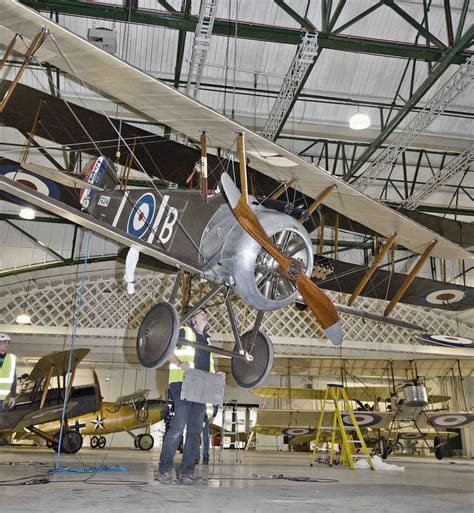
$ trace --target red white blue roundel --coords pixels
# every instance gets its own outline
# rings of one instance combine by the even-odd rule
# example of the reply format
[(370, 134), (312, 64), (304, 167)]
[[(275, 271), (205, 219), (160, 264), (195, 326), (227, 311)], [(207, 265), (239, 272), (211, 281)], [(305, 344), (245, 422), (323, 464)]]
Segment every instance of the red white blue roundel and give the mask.
[(315, 432), (315, 430), (310, 428), (303, 428), (295, 427), (293, 428), (286, 428), (282, 430), (282, 433), (287, 436), (294, 436), (307, 435)]
[(419, 335), (414, 335), (417, 341), (427, 345), (434, 345), (448, 347), (470, 348), (474, 348), (474, 341), (471, 339), (463, 337), (452, 336), (446, 335), (436, 335), (423, 334)]
[(127, 232), (131, 235), (140, 238), (146, 233), (151, 224), (154, 217), (156, 206), (156, 201), (154, 195), (150, 193), (146, 193), (141, 196), (135, 204), (129, 216), (127, 227)]
[(454, 427), (458, 427), (463, 426), (468, 424), (474, 420), (474, 416), (467, 413), (463, 414), (459, 413), (445, 413), (447, 414), (430, 415), (429, 423), (435, 427), (447, 428)]
[[(368, 413), (354, 412), (355, 419), (359, 427), (369, 427), (378, 424), (381, 420), (380, 416), (372, 413)], [(352, 420), (350, 415), (346, 414), (341, 416), (345, 426), (353, 426)]]
[(51, 180), (28, 172), (20, 169), (16, 166), (5, 166), (0, 169), (0, 174), (6, 177), (30, 188), (33, 190), (58, 200), (60, 194), (60, 190), (57, 184)]
[(423, 434), (419, 433), (402, 433), (404, 432), (400, 433), (398, 437), (399, 439), (410, 440), (414, 440), (421, 439), (423, 438)]
[(444, 290), (438, 290), (427, 295), (426, 297), (426, 301), (431, 304), (441, 305), (455, 303), (460, 301), (464, 298), (465, 294), (462, 290), (450, 289), (446, 289)]

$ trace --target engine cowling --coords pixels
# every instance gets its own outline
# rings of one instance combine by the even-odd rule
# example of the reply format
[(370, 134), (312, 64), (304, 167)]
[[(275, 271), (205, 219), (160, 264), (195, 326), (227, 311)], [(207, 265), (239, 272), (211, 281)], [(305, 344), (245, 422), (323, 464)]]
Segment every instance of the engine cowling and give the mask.
[[(213, 262), (212, 272), (221, 278), (238, 293), (247, 304), (255, 309), (268, 311), (279, 309), (293, 302), (298, 293), (293, 284), (280, 273), (277, 263), (255, 240), (246, 233), (229, 210), (222, 209), (208, 225), (202, 239), (201, 251), (208, 262)], [(256, 215), (268, 235), (280, 249), (284, 253), (291, 257), (302, 261), (306, 274), (310, 277), (313, 266), (313, 252), (311, 240), (306, 230), (297, 220), (286, 214), (259, 206), (256, 210)]]

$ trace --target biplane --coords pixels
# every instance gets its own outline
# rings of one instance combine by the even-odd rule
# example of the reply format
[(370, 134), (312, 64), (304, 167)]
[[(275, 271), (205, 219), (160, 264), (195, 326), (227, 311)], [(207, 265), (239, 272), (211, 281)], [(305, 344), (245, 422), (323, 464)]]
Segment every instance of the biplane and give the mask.
[[(88, 385), (73, 386), (75, 373), (78, 365), (90, 351), (89, 349), (75, 349), (71, 351), (64, 351), (52, 353), (41, 358), (24, 381), (15, 406), (11, 409), (4, 409), (0, 411), (0, 436), (5, 437), (17, 432), (28, 432), (46, 441), (54, 450), (72, 454), (80, 450), (83, 442), (82, 436), (70, 425), (70, 419), (99, 410), (101, 406), (101, 396), (98, 381)], [(55, 421), (56, 429), (49, 433), (43, 426)], [(64, 419), (62, 434), (60, 427)]]
[[(433, 441), (435, 454), (438, 460), (443, 458), (443, 445), (450, 438), (457, 436), (455, 432), (444, 431), (448, 428), (459, 428), (467, 426), (474, 420), (474, 416), (467, 412), (450, 412), (428, 411), (427, 406), (448, 401), (450, 396), (430, 394), (420, 377), (407, 382), (401, 383), (393, 389), (385, 386), (364, 386), (346, 387), (346, 392), (349, 399), (358, 405), (358, 409), (354, 413), (359, 427), (363, 430), (366, 443), (376, 449), (384, 459), (399, 447), (402, 440), (416, 440)], [(322, 411), (258, 409), (256, 425), (251, 429), (256, 433), (275, 436), (286, 436), (289, 445), (297, 450), (309, 450), (310, 443), (315, 440), (317, 427)], [(326, 390), (277, 387), (267, 387), (255, 388), (252, 393), (260, 397), (266, 398), (320, 400), (324, 399)], [(323, 429), (319, 439), (326, 443), (332, 437), (333, 412), (324, 411), (322, 423)], [(343, 424), (349, 429), (353, 426), (350, 415), (342, 413)], [(380, 403), (387, 403), (386, 411), (378, 411)], [(335, 442), (340, 440), (336, 433)]]
[[(103, 401), (98, 409), (68, 419), (69, 428), (73, 429), (83, 437), (90, 436), (90, 448), (95, 449), (103, 449), (106, 444), (105, 435), (122, 432), (128, 433), (133, 439), (134, 447), (144, 451), (152, 449), (154, 445), (154, 438), (149, 432), (150, 426), (163, 420), (163, 413), (165, 406), (165, 401), (158, 399), (148, 399), (149, 390), (137, 390), (136, 392), (117, 398), (114, 402), (108, 401)], [(50, 434), (59, 432), (59, 422), (48, 422), (42, 426), (42, 431)], [(14, 440), (29, 439), (33, 437), (30, 433), (21, 433), (17, 432)], [(136, 435), (133, 431), (139, 429), (145, 429), (144, 433)]]
[[(132, 283), (138, 251), (178, 271), (176, 285), (168, 299), (152, 307), (142, 320), (137, 339), (137, 356), (142, 365), (156, 368), (167, 362), (179, 341), (179, 325), (188, 321), (196, 311), (219, 295), (226, 306), (235, 341), (232, 351), (209, 345), (206, 350), (231, 357), (233, 377), (241, 387), (252, 388), (264, 383), (272, 367), (273, 348), (270, 340), (260, 329), (265, 312), (283, 308), (300, 298), (312, 311), (329, 339), (337, 346), (342, 342), (343, 334), (337, 308), (311, 278), (314, 271), (313, 245), (304, 223), (309, 211), (314, 212), (323, 203), (336, 212), (387, 238), (386, 245), (357, 288), (362, 289), (388, 250), (396, 244), (421, 255), (413, 271), (402, 283), (385, 310), (385, 316), (389, 315), (427, 258), (468, 259), (473, 256), (465, 249), (359, 192), (346, 183), (292, 153), (116, 58), (17, 2), (0, 0), (2, 12), (0, 40), (7, 48), (7, 57), (15, 51), (25, 55), (24, 64), (4, 95), (3, 104), (10, 99), (21, 74), (31, 61), (47, 62), (146, 117), (166, 125), (192, 142), (200, 141), (201, 157), (199, 165), (200, 191), (160, 190), (154, 187), (128, 189), (120, 186), (112, 160), (100, 156), (90, 168), (80, 189), (82, 212), (40, 192), (36, 192), (5, 176), (0, 177), (0, 191), (104, 236), (132, 249), (127, 260), (127, 280)], [(273, 198), (256, 199), (248, 185), (247, 164), (263, 175), (279, 180), (283, 190), (295, 181), (301, 193), (314, 200), (307, 210)], [(213, 289), (180, 319), (174, 305), (183, 271), (213, 283)], [(214, 152), (236, 153), (238, 180), (223, 172), (219, 178), (219, 193), (208, 191), (208, 146), (211, 141)], [(242, 335), (229, 295), (232, 289), (256, 312), (254, 326)], [(52, 177), (51, 171), (29, 165), (30, 171)], [(460, 300), (446, 295), (445, 302)], [(60, 179), (64, 184), (68, 175), (61, 173)], [(140, 171), (147, 171), (138, 163)], [(98, 69), (108, 72), (97, 74)]]

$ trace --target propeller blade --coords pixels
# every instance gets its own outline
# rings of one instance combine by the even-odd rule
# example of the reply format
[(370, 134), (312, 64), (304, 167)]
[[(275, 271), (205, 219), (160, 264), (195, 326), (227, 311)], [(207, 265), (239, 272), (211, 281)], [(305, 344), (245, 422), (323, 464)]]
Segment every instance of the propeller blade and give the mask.
[(235, 184), (227, 174), (223, 173), (221, 181), (225, 195), (239, 223), (249, 235), (257, 241), (277, 262), (284, 277), (289, 279), (295, 283), (299, 292), (323, 328), (326, 334), (335, 345), (341, 344), (343, 339), (341, 323), (336, 308), (332, 302), (305, 274), (299, 261), (285, 255), (276, 247), (266, 233), (255, 214), (248, 204), (244, 195), (240, 194)]

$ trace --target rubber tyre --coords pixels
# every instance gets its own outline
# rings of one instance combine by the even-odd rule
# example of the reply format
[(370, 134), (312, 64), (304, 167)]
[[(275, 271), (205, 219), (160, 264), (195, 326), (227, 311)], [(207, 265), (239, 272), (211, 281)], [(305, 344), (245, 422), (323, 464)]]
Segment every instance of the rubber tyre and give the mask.
[(443, 441), (440, 436), (435, 436), (434, 441), (434, 451), (435, 455), (438, 460), (442, 460), (444, 456), (444, 450)]
[(141, 323), (138, 333), (136, 343), (136, 351), (139, 362), (146, 368), (158, 368), (167, 363), (170, 357), (175, 350), (179, 335), (179, 317), (174, 306), (167, 302), (160, 302), (151, 308), (147, 313)]
[(90, 447), (93, 449), (97, 448), (98, 442), (98, 437), (94, 435), (94, 436), (91, 437), (90, 442)]
[[(82, 448), (83, 442), (83, 437), (79, 432), (74, 430), (70, 430), (63, 434), (61, 442), (61, 452), (67, 454), (75, 454)], [(55, 452), (58, 452), (58, 443), (53, 443), (52, 447)]]
[[(264, 333), (260, 331), (257, 334), (254, 346), (250, 354), (253, 356), (253, 361), (249, 362), (233, 357), (231, 361), (231, 366), (232, 374), (237, 384), (243, 388), (250, 389), (256, 388), (265, 382), (271, 371), (273, 363), (274, 353), (273, 345), (269, 337)], [(246, 350), (251, 337), (251, 330), (241, 336), (242, 347)], [(238, 347), (234, 346), (234, 352), (238, 352)]]
[(382, 436), (381, 435), (378, 441), (378, 447), (379, 453), (381, 457), (383, 460), (387, 459), (388, 455), (388, 446), (386, 438)]
[(153, 436), (147, 433), (143, 434), (140, 434), (137, 438), (137, 444), (139, 449), (143, 451), (148, 451), (152, 449), (154, 445), (154, 440)]
[(103, 449), (105, 447), (106, 443), (106, 438), (104, 436), (100, 436), (98, 439), (98, 443), (97, 446), (99, 449)]

